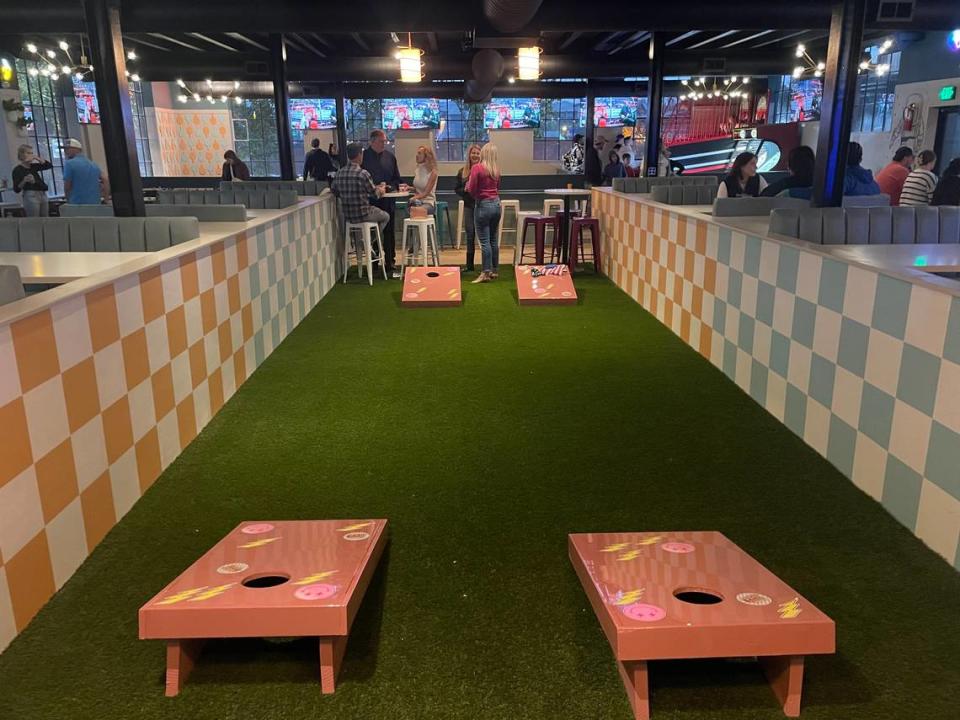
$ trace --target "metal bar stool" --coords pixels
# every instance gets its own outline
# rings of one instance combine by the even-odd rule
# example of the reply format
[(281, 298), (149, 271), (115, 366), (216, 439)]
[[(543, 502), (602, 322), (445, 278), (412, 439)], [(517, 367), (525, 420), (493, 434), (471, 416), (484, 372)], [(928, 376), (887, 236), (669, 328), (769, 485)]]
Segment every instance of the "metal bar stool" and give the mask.
[(571, 231), (569, 257), (569, 268), (572, 273), (576, 264), (577, 252), (579, 248), (582, 264), (586, 264), (583, 233), (584, 229), (590, 229), (591, 256), (596, 273), (601, 273), (600, 227), (598, 219), (593, 217), (574, 217), (571, 224)]
[(533, 215), (524, 217), (522, 232), (520, 236), (519, 244), (514, 256), (514, 265), (523, 264), (525, 244), (528, 228), (534, 227), (534, 234), (535, 260), (537, 264), (543, 264), (546, 228), (553, 228), (555, 238), (559, 235), (558, 224), (556, 216)]

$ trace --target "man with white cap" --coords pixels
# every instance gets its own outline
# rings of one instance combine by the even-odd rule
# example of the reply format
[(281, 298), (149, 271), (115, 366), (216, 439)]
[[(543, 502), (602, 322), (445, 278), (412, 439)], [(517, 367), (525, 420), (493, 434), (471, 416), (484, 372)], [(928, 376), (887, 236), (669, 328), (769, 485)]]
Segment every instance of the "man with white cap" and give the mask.
[(65, 141), (62, 147), (67, 158), (64, 164), (63, 173), (65, 195), (69, 204), (78, 205), (96, 205), (101, 203), (103, 178), (100, 168), (93, 162), (83, 155), (83, 146), (78, 140), (71, 138)]

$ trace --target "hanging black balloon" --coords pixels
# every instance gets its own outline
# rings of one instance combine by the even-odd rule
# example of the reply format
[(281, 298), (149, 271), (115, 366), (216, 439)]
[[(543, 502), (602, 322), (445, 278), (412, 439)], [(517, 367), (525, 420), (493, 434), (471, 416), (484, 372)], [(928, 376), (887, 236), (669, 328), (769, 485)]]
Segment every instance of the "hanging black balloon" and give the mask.
[(464, 98), (467, 102), (478, 103), (484, 103), (489, 101), (493, 89), (493, 85), (485, 85), (474, 79), (469, 79), (464, 84)]
[(475, 79), (485, 86), (493, 86), (500, 78), (503, 72), (504, 64), (503, 58), (500, 53), (492, 49), (483, 49), (475, 54), (472, 61), (472, 68)]

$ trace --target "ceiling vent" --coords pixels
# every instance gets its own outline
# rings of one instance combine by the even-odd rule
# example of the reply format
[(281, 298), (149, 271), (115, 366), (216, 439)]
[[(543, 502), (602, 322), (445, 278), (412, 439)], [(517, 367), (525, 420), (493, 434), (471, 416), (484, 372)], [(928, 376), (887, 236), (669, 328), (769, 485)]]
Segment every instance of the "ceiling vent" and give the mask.
[(878, 8), (877, 20), (881, 22), (909, 22), (913, 20), (914, 13), (916, 4), (915, 0), (880, 0)]

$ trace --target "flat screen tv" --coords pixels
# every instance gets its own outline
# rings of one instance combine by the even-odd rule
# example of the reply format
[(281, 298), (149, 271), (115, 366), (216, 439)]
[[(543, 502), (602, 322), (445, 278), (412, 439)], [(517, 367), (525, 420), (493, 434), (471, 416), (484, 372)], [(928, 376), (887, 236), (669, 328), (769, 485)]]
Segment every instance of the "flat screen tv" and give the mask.
[(484, 128), (489, 129), (517, 129), (538, 128), (540, 124), (540, 100), (536, 98), (493, 98), (484, 108)]
[(101, 124), (98, 102), (95, 89), (95, 82), (80, 80), (73, 78), (73, 87), (77, 110), (78, 120), (81, 124)]
[(636, 125), (638, 102), (638, 97), (595, 97), (594, 122), (596, 127), (632, 127)]
[(382, 100), (383, 128), (389, 130), (437, 129), (440, 125), (439, 101), (434, 98), (393, 98)]
[(322, 130), (333, 129), (337, 128), (336, 105), (335, 99), (330, 98), (290, 98), (289, 103), (289, 115), (291, 130)]

